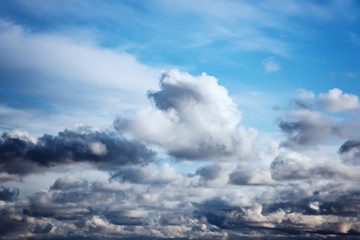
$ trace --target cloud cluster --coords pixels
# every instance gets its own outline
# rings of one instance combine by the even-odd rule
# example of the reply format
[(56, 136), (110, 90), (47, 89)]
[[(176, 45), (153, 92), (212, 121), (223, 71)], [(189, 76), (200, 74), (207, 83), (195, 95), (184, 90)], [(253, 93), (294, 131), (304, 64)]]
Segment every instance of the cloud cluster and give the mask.
[(343, 94), (341, 89), (330, 89), (328, 93), (320, 93), (316, 99), (314, 93), (301, 89), (303, 90), (298, 91), (298, 97), (292, 100), (290, 106), (278, 120), (278, 125), (285, 135), (288, 138), (282, 142), (283, 146), (289, 147), (295, 149), (307, 148), (316, 146), (339, 139), (353, 139), (359, 137), (358, 131), (360, 127), (358, 120), (353, 117), (337, 117), (330, 114), (334, 114), (346, 111), (351, 111), (355, 112), (360, 106), (358, 96), (351, 94)]
[(340, 89), (336, 88), (329, 90), (328, 93), (321, 93), (319, 94), (319, 98), (321, 105), (325, 107), (328, 111), (335, 112), (347, 111), (359, 109), (360, 105), (359, 99), (358, 96), (351, 94), (343, 93)]
[(67, 129), (55, 136), (45, 134), (36, 140), (30, 138), (21, 132), (4, 132), (0, 138), (0, 171), (4, 176), (3, 181), (8, 175), (8, 180), (11, 180), (11, 176), (15, 175), (22, 176), (30, 173), (47, 171), (52, 168), (56, 168), (60, 166), (64, 168), (68, 164), (86, 164), (90, 167), (106, 170), (115, 170), (121, 166), (135, 164), (144, 164), (153, 161), (155, 153), (139, 142), (126, 140), (113, 132), (102, 132), (86, 127), (79, 126), (73, 129)]
[(115, 127), (120, 131), (153, 144), (161, 146), (171, 155), (177, 158), (192, 159), (217, 159), (232, 156), (243, 157), (251, 154), (252, 146), (253, 142), (257, 136), (257, 131), (253, 129), (246, 129), (239, 125), (241, 120), (241, 114), (236, 105), (228, 95), (227, 89), (219, 85), (217, 79), (204, 73), (200, 76), (195, 77), (187, 73), (182, 73), (176, 70), (173, 70), (162, 75), (160, 82), (160, 91), (149, 91), (148, 98), (154, 102), (154, 108), (140, 110), (134, 117), (122, 118), (118, 118), (115, 123)]
[[(360, 235), (360, 188), (358, 184), (360, 167), (358, 163), (360, 143), (346, 129), (357, 126), (321, 111), (320, 103), (313, 93), (303, 90), (277, 122), (286, 137), (280, 141), (271, 141), (269, 146), (254, 146), (257, 130), (241, 127), (241, 113), (228, 94), (225, 88), (219, 85), (217, 79), (205, 74), (196, 77), (175, 70), (162, 75), (159, 91), (149, 91), (148, 97), (153, 103), (152, 108), (139, 110), (134, 116), (120, 117), (113, 122), (117, 131), (102, 131), (82, 126), (65, 130), (53, 136), (46, 134), (36, 139), (21, 131), (4, 132), (0, 139), (0, 179), (4, 184), (30, 174), (55, 170), (65, 170), (75, 166), (105, 172), (102, 178), (91, 179), (73, 172), (58, 178), (49, 185), (49, 189), (29, 194), (26, 199), (19, 199), (19, 189), (0, 186), (0, 236), (6, 239), (175, 239), (265, 239), (273, 238), (294, 239), (353, 239)], [(163, 158), (152, 150), (161, 148), (177, 159), (200, 160), (207, 163), (190, 172), (181, 172), (177, 161)], [(333, 138), (336, 145), (325, 146)]]

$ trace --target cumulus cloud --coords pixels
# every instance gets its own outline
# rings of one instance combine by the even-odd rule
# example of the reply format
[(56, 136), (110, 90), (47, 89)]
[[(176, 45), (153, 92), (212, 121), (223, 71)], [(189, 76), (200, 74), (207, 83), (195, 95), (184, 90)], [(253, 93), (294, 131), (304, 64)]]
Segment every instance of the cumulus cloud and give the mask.
[(319, 101), (322, 107), (326, 109), (331, 112), (337, 112), (355, 110), (359, 108), (360, 106), (359, 100), (358, 96), (352, 94), (344, 93), (340, 89), (336, 88), (329, 90), (328, 93), (320, 93), (319, 96)]
[(295, 152), (286, 151), (278, 155), (271, 164), (270, 168), (271, 176), (274, 180), (283, 181), (293, 180), (310, 179), (341, 179), (358, 181), (360, 178), (357, 173), (360, 169), (359, 168), (349, 167), (345, 165), (335, 161), (321, 162), (317, 162), (316, 159), (312, 159), (308, 157)]
[(155, 108), (139, 110), (135, 117), (123, 118), (118, 118), (115, 122), (115, 127), (120, 131), (132, 136), (160, 146), (167, 150), (170, 154), (178, 158), (197, 159), (210, 159), (221, 158), (229, 156), (245, 156), (251, 153), (252, 144), (257, 135), (257, 131), (253, 129), (249, 129), (239, 126), (241, 119), (241, 114), (236, 105), (228, 95), (227, 90), (218, 84), (218, 80), (205, 74), (195, 77), (187, 73), (182, 73), (176, 70), (171, 71), (163, 74), (160, 81), (160, 91), (149, 91), (148, 98), (153, 101)]
[(78, 127), (73, 129), (67, 129), (55, 136), (45, 134), (36, 140), (30, 138), (25, 134), (19, 134), (19, 132), (5, 132), (1, 135), (0, 142), (0, 158), (1, 162), (0, 169), (5, 178), (11, 179), (10, 176), (15, 174), (21, 176), (30, 173), (44, 171), (68, 164), (85, 163), (96, 168), (106, 170), (115, 170), (120, 166), (147, 163), (154, 160), (154, 152), (148, 149), (142, 144), (138, 142), (126, 140), (122, 138), (117, 134), (113, 132), (105, 132), (97, 131), (88, 127)]
[(280, 118), (278, 125), (285, 134), (287, 138), (282, 144), (287, 147), (298, 148), (304, 147), (315, 146), (338, 135), (339, 130), (338, 124), (334, 118), (324, 115), (319, 112), (311, 111), (307, 109), (297, 110), (288, 112), (285, 117)]
[(214, 165), (208, 165), (200, 168), (196, 170), (195, 174), (196, 174), (202, 177), (203, 179), (208, 180), (212, 180), (216, 179), (219, 175), (221, 171), (221, 166), (216, 164), (212, 164)]
[(248, 169), (241, 169), (241, 168), (232, 172), (229, 176), (229, 183), (236, 185), (264, 185), (273, 184), (273, 182), (268, 171), (263, 169), (258, 170)]

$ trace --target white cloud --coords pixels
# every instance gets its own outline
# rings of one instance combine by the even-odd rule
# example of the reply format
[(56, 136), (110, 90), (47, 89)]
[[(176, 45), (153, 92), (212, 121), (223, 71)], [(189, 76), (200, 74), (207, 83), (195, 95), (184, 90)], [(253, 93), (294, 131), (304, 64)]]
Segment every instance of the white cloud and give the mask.
[(331, 112), (339, 112), (344, 111), (355, 110), (359, 108), (360, 106), (359, 100), (358, 96), (352, 94), (344, 93), (340, 89), (336, 88), (329, 90), (328, 93), (320, 93), (319, 96), (320, 105), (326, 109)]
[(263, 60), (263, 62), (262, 62), (264, 66), (264, 71), (269, 73), (272, 72), (276, 72), (280, 70), (280, 64), (278, 62), (277, 63), (273, 57), (269, 57), (269, 58)]
[(228, 95), (227, 89), (219, 85), (217, 79), (204, 73), (200, 76), (195, 77), (187, 73), (182, 73), (176, 70), (173, 70), (163, 75), (161, 82), (161, 91), (149, 93), (149, 98), (153, 100), (156, 108), (143, 109), (137, 112), (135, 117), (118, 119), (116, 125), (121, 132), (126, 132), (131, 135), (161, 146), (175, 156), (182, 158), (200, 159), (203, 158), (216, 158), (230, 156), (243, 156), (251, 152), (252, 144), (257, 135), (257, 131), (253, 129), (247, 129), (238, 126), (241, 120), (241, 114), (236, 105)]
[[(52, 116), (64, 119), (71, 117), (72, 124), (75, 122), (87, 124), (109, 125), (117, 113), (125, 109), (133, 109), (147, 104), (145, 94), (148, 89), (156, 89), (159, 76), (162, 70), (150, 67), (139, 62), (133, 55), (113, 49), (102, 48), (93, 43), (93, 39), (78, 39), (70, 34), (48, 33), (44, 34), (34, 33), (27, 29), (0, 19), (0, 45), (1, 57), (0, 64), (2, 75), (11, 76), (11, 81), (3, 81), (2, 86), (5, 90), (18, 95), (13, 101), (17, 101), (18, 106), (25, 106), (31, 102), (31, 114), (28, 110), (14, 110), (10, 113), (11, 106), (1, 107), (0, 114), (9, 116), (18, 115), (25, 115), (25, 118), (21, 117), (16, 120), (19, 124), (11, 126), (12, 122), (3, 120), (2, 125), (6, 127), (25, 126), (29, 124), (24, 120), (30, 116), (40, 122), (46, 112), (47, 119)], [(58, 130), (70, 126), (63, 123)], [(43, 129), (48, 129), (47, 124), (41, 123)]]

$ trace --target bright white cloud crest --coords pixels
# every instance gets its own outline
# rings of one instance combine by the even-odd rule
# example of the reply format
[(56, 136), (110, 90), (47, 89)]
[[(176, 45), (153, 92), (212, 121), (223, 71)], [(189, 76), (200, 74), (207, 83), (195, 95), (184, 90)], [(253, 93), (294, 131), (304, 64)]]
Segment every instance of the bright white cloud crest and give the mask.
[(319, 99), (321, 104), (328, 110), (332, 112), (339, 112), (344, 111), (355, 110), (359, 108), (360, 106), (359, 100), (358, 96), (351, 94), (343, 93), (342, 90), (338, 89), (339, 88), (335, 88), (330, 90), (329, 89), (328, 93), (323, 93), (319, 94)]
[(252, 143), (257, 135), (257, 131), (253, 129), (246, 129), (240, 126), (241, 114), (236, 105), (228, 95), (227, 89), (219, 85), (217, 79), (204, 73), (200, 76), (195, 77), (187, 73), (182, 73), (176, 70), (163, 74), (160, 84), (161, 91), (149, 92), (148, 97), (153, 101), (156, 108), (144, 109), (138, 112), (134, 118), (117, 119), (116, 126), (122, 132), (124, 131), (151, 143), (157, 144), (165, 148), (168, 152), (177, 157), (194, 159), (199, 158), (216, 158), (226, 156), (245, 156), (251, 152)]

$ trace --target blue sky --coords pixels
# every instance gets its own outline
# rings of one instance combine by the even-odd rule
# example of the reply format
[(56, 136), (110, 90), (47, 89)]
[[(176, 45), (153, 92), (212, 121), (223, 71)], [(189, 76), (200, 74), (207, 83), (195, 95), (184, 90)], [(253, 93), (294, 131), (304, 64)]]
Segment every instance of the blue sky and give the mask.
[[(354, 0), (311, 1), (279, 0), (171, 1), (159, 0), (141, 1), (29, 0), (0, 1), (0, 210), (3, 214), (0, 220), (9, 223), (9, 229), (0, 227), (0, 238), (27, 239), (23, 236), (31, 236), (35, 239), (58, 239), (85, 238), (95, 229), (99, 229), (94, 239), (166, 238), (227, 239), (279, 236), (289, 239), (299, 237), (316, 239), (333, 235), (334, 239), (351, 238), (360, 234), (359, 184), (360, 118), (360, 70), (360, 4)], [(100, 206), (103, 198), (109, 198), (104, 207)]]
[[(147, 3), (140, 1), (103, 2), (97, 1), (90, 3), (82, 1), (73, 1), (69, 3), (61, 3), (53, 1), (14, 1), (1, 4), (2, 22), (21, 28), (22, 32), (27, 34), (25, 38), (40, 37), (56, 37), (64, 38), (72, 44), (85, 45), (98, 50), (126, 53), (148, 67), (160, 70), (167, 70), (177, 68), (195, 75), (205, 72), (218, 78), (221, 84), (227, 87), (231, 95), (240, 96), (252, 91), (275, 95), (273, 105), (282, 104), (281, 99), (286, 99), (298, 89), (302, 88), (319, 93), (335, 87), (358, 95), (357, 89), (359, 45), (357, 10), (357, 3), (349, 1), (306, 1), (302, 3), (295, 1), (281, 1), (252, 3), (245, 1), (231, 1), (221, 4), (210, 1), (170, 3), (166, 1), (154, 1)], [(67, 106), (65, 111), (62, 105), (36, 91), (26, 92), (25, 88), (21, 88), (8, 69), (4, 69), (2, 79), (4, 79), (3, 92), (7, 92), (7, 98), (4, 103), (13, 104), (21, 99), (20, 105), (35, 104), (48, 111), (58, 110), (62, 112), (71, 111)], [(265, 61), (275, 62), (276, 66), (274, 70), (266, 70)], [(39, 48), (39, 58), (44, 49)], [(93, 89), (79, 91), (95, 91)], [(282, 96), (279, 102), (278, 96)]]

